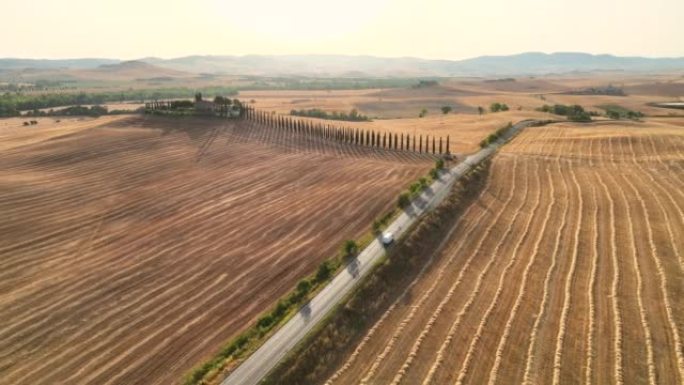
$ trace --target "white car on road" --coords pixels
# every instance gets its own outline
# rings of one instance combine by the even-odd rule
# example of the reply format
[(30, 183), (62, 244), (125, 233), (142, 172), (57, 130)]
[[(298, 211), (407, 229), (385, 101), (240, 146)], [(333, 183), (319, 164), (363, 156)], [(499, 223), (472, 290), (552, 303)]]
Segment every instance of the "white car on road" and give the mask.
[(389, 232), (385, 232), (387, 233), (383, 233), (381, 241), (382, 241), (383, 246), (387, 247), (388, 246), (394, 241), (394, 238), (393, 233)]

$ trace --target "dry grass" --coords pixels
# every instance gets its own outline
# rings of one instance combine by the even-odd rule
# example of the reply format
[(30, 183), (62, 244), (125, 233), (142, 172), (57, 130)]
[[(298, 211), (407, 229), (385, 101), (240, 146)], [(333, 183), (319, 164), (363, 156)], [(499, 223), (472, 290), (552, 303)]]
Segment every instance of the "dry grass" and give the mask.
[[(360, 379), (373, 384), (516, 383), (680, 383), (684, 377), (681, 338), (684, 328), (684, 266), (680, 257), (684, 246), (684, 222), (680, 213), (684, 198), (684, 134), (673, 119), (658, 119), (639, 123), (563, 124), (527, 129), (494, 159), (490, 181), (481, 198), (466, 212), (434, 266), (412, 286), (406, 298), (390, 309), (359, 348), (352, 347), (355, 356), (328, 384), (358, 383)], [(455, 284), (463, 295), (452, 295)], [(372, 365), (378, 356), (382, 358), (382, 365)]]

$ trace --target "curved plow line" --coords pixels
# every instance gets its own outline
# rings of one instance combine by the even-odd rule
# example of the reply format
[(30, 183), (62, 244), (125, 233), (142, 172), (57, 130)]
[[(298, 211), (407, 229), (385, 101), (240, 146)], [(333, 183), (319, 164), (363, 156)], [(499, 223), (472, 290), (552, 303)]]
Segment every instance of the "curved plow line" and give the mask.
[[(681, 174), (671, 171), (670, 167), (667, 166), (663, 160), (662, 162), (662, 157), (658, 155), (655, 156), (658, 160), (672, 176), (673, 179), (681, 183), (682, 181), (679, 177)], [(661, 143), (665, 144), (665, 138), (661, 135), (658, 136), (658, 137)], [(653, 136), (648, 135), (648, 137), (651, 142), (653, 147), (654, 147)], [(681, 170), (681, 166), (679, 164), (675, 163), (675, 167), (680, 168)], [(654, 152), (654, 154), (658, 154), (661, 152), (657, 151), (659, 152)]]
[(646, 227), (650, 249), (650, 253), (654, 263), (657, 268), (657, 274), (660, 279), (660, 288), (669, 325), (674, 341), (674, 349), (676, 357), (680, 381), (684, 381), (684, 357), (682, 351), (682, 344), (677, 325), (672, 314), (672, 308), (667, 291), (667, 280), (662, 263), (657, 256), (658, 252), (654, 241), (650, 215), (646, 207), (644, 199), (632, 183), (628, 178), (623, 178), (627, 183), (635, 194), (641, 206), (646, 222)]
[[(469, 371), (473, 355), (477, 344), (480, 340), (485, 327), (492, 312), (496, 307), (502, 292), (505, 280), (512, 266), (517, 262), (519, 249), (529, 234), (529, 229), (534, 218), (534, 212), (531, 212), (527, 221), (525, 227), (514, 248), (511, 253), (511, 257), (509, 262), (501, 273), (495, 294), (493, 299), (479, 323), (478, 328), (471, 342), (456, 380), (456, 384), (461, 385)], [(525, 193), (522, 201), (523, 203), (516, 212), (510, 226), (508, 227), (505, 238), (512, 232), (513, 225), (516, 221), (528, 197), (529, 187), (529, 173), (525, 173)], [(497, 252), (491, 255), (496, 256)]]
[(444, 308), (455, 292), (458, 285), (455, 283), (450, 288), (448, 292), (431, 316), (429, 320), (414, 343), (410, 352), (402, 366), (393, 379), (391, 383), (393, 385), (398, 385), (408, 370), (417, 355), (423, 340), (431, 330), (434, 324)]
[[(560, 175), (563, 182), (564, 199), (565, 203), (560, 226), (556, 234), (554, 249), (552, 253), (552, 262), (545, 276), (544, 283), (544, 288), (542, 294), (542, 300), (537, 311), (537, 316), (529, 337), (530, 342), (526, 356), (526, 362), (523, 377), (523, 383), (526, 385), (532, 384), (531, 375), (532, 367), (535, 356), (534, 351), (536, 344), (537, 336), (542, 319), (545, 317), (546, 309), (546, 305), (548, 301), (550, 284), (551, 284), (551, 276), (555, 270), (557, 262), (557, 255), (560, 244), (560, 238), (566, 226), (566, 218), (569, 207), (569, 199), (568, 186), (563, 175), (560, 162), (560, 152), (559, 150), (556, 160), (557, 175)], [(556, 206), (555, 189), (555, 184), (551, 183), (552, 206)]]
[[(414, 343), (410, 352), (402, 365), (401, 369), (396, 374), (391, 383), (393, 385), (398, 385), (401, 381), (415, 359), (421, 346), (423, 341), (431, 330), (434, 324), (444, 308), (455, 292), (456, 288), (460, 284), (461, 280), (458, 278), (450, 288), (446, 295), (433, 313)], [(534, 213), (539, 205), (539, 198), (541, 194), (541, 187), (540, 189), (535, 202)], [(538, 165), (535, 161), (537, 168), (535, 174), (537, 177), (537, 185), (541, 186), (538, 174)], [(529, 142), (526, 139), (524, 143)]]
[[(680, 265), (680, 269), (684, 269), (684, 260), (681, 255), (674, 239), (673, 231), (671, 227), (671, 222), (670, 217), (657, 194), (652, 194), (660, 210), (662, 215), (666, 218), (665, 223), (672, 246)], [(669, 197), (670, 201), (674, 204), (680, 215), (678, 219), (683, 220), (684, 216), (679, 206), (677, 205), (667, 189), (663, 187), (661, 183), (657, 182), (654, 177), (643, 168), (636, 158), (636, 154), (633, 148), (631, 148), (632, 152), (633, 163), (637, 166), (637, 168), (651, 180), (652, 184), (656, 186)]]
[(609, 208), (610, 216), (610, 239), (613, 274), (613, 280), (611, 284), (611, 293), (610, 295), (612, 308), (614, 316), (614, 327), (615, 331), (614, 346), (615, 360), (614, 377), (618, 385), (623, 384), (622, 353), (622, 320), (619, 307), (618, 298), (618, 289), (620, 281), (616, 240), (615, 217), (615, 203), (606, 185), (603, 181), (598, 172), (594, 172), (610, 204)]
[(558, 334), (556, 340), (553, 369), (553, 384), (558, 385), (560, 382), (560, 373), (562, 361), (562, 354), (563, 344), (566, 332), (568, 314), (572, 305), (572, 285), (575, 275), (578, 253), (580, 232), (583, 216), (583, 210), (584, 204), (581, 189), (574, 171), (574, 166), (570, 164), (569, 168), (572, 181), (578, 194), (578, 198), (579, 202), (577, 212), (576, 226), (575, 227), (571, 265), (565, 282), (563, 306), (561, 312)]
[[(539, 253), (539, 248), (552, 212), (552, 205), (548, 205), (539, 234), (535, 242), (532, 253), (532, 257), (525, 268), (519, 290), (513, 307), (504, 328), (504, 332), (498, 345), (495, 355), (495, 360), (492, 368), (489, 373), (488, 384), (492, 385), (496, 383), (503, 356), (503, 352), (508, 340), (514, 319), (515, 319), (525, 293), (527, 292), (526, 287), (530, 271)], [(537, 196), (537, 203), (534, 209), (540, 204), (541, 186), (541, 181), (537, 173), (537, 182), (540, 191)], [(549, 187), (553, 182), (547, 167), (546, 174)]]
[[(451, 326), (448, 333), (437, 354), (433, 364), (422, 383), (425, 384), (430, 384), (434, 375), (441, 365), (444, 359), (443, 355), (452, 340), (459, 325), (463, 317), (473, 302), (475, 297), (478, 293), (484, 277), (493, 263), (494, 258), (491, 258), (478, 277), (476, 284), (471, 294), (454, 321)], [(511, 193), (501, 208), (496, 217), (487, 228), (480, 239), (478, 244), (473, 250), (464, 267), (459, 274), (454, 285), (460, 284), (469, 268), (471, 263), (477, 255), (485, 240), (491, 233), (491, 231), (512, 200), (514, 194), (512, 193), (515, 189), (516, 176), (517, 172), (517, 157), (514, 157), (514, 168), (512, 173), (513, 185), (510, 189)], [(499, 241), (494, 251), (498, 250), (506, 237), (499, 237)]]
[[(130, 279), (131, 277), (129, 273), (126, 272), (134, 270), (136, 266), (144, 262), (143, 260), (142, 262), (138, 262), (128, 267), (120, 273), (117, 273), (117, 277), (119, 276), (123, 277), (120, 279), (126, 279), (126, 278)], [(84, 300), (97, 297), (97, 293), (91, 293), (87, 296), (83, 297), (83, 293), (77, 292), (75, 293), (69, 295), (71, 296), (64, 297), (68, 299), (72, 297), (75, 298), (80, 298)], [(43, 319), (37, 324), (39, 325), (44, 324), (50, 322), (50, 319), (47, 317), (41, 317), (39, 312), (32, 315), (35, 318)], [(156, 258), (160, 255), (162, 255), (167, 251), (168, 247), (166, 248), (157, 250), (154, 254), (151, 255), (151, 258)], [(66, 300), (62, 299), (56, 303), (57, 305), (50, 305), (45, 311), (49, 310), (53, 308), (59, 308), (58, 304)], [(62, 320), (57, 325), (67, 322), (69, 320)], [(103, 314), (103, 315), (107, 316), (113, 313), (108, 312)], [(41, 367), (48, 364), (44, 361)], [(167, 286), (171, 286), (169, 282), (167, 282)], [(100, 331), (98, 334), (104, 333), (104, 331)], [(136, 305), (140, 299), (135, 301)], [(112, 309), (112, 311), (119, 311), (116, 309)], [(143, 298), (148, 297), (147, 293)], [(107, 264), (110, 265), (115, 262), (112, 262)], [(30, 326), (35, 326), (34, 324)], [(54, 300), (53, 303), (54, 304)]]
[[(425, 265), (417, 276), (395, 301), (391, 305), (388, 309), (367, 333), (351, 355), (339, 369), (326, 381), (325, 385), (330, 385), (348, 370), (358, 357), (365, 346), (400, 302), (404, 300), (413, 287), (422, 279), (423, 274), (431, 264), (432, 259)], [(476, 205), (471, 204), (461, 216), (451, 229), (440, 245), (439, 250), (443, 245), (446, 240), (450, 238), (453, 232), (458, 226), (462, 219), (467, 217)], [(445, 265), (440, 268), (438, 276), (435, 280), (437, 282), (442, 278), (447, 266), (450, 265), (457, 253), (454, 252)], [(483, 209), (474, 223), (468, 229), (467, 233), (468, 235), (477, 227), (476, 225), (485, 215), (488, 211)], [(484, 187), (477, 198), (479, 200), (489, 188), (491, 179), (489, 177)], [(437, 254), (436, 251), (433, 256)]]
[(596, 314), (594, 298), (594, 294), (596, 287), (596, 278), (598, 267), (598, 256), (599, 252), (598, 247), (598, 202), (596, 194), (596, 189), (593, 184), (591, 186), (593, 211), (592, 264), (590, 275), (590, 280), (588, 296), (589, 318), (588, 332), (586, 345), (586, 357), (585, 384), (592, 384), (592, 365), (594, 357), (593, 342), (595, 331), (595, 314)]
[[(413, 306), (411, 312), (404, 318), (395, 331), (390, 340), (386, 345), (384, 349), (376, 359), (360, 383), (365, 385), (375, 373), (385, 358), (391, 351), (406, 326), (413, 318), (423, 303), (429, 296), (436, 287), (439, 282), (438, 278), (426, 293), (421, 298), (417, 304)], [(496, 219), (492, 221), (488, 230), (491, 230), (503, 211), (503, 207), (511, 201), (514, 195), (512, 188), (504, 205), (497, 215)], [(477, 228), (477, 226), (473, 226), (467, 235), (463, 237), (458, 250), (460, 250), (471, 231)], [(469, 258), (461, 272), (466, 271), (472, 258)], [(517, 168), (517, 160), (514, 163), (514, 171), (512, 174), (513, 177)], [(480, 240), (478, 247), (482, 245), (485, 235)], [(459, 253), (453, 253), (451, 257), (455, 257)]]
[[(596, 289), (596, 277), (598, 269), (598, 256), (599, 252), (598, 243), (598, 217), (599, 213), (596, 189), (593, 183), (590, 184), (593, 210), (592, 216), (593, 220), (592, 225), (593, 232), (591, 241), (592, 245), (591, 267), (589, 289), (587, 296), (589, 312), (589, 322), (585, 353), (586, 357), (585, 362), (585, 384), (590, 385), (592, 382), (592, 367), (594, 356), (593, 346), (595, 330), (595, 316), (596, 312), (595, 308), (594, 293)], [(594, 154), (593, 147), (595, 141), (591, 138), (589, 149), (590, 167), (593, 169), (595, 165), (594, 160)]]
[[(393, 385), (398, 385), (414, 360), (417, 355), (422, 342), (429, 332), (444, 308), (455, 292), (461, 281), (457, 280), (450, 288), (446, 295), (439, 304), (424, 327), (414, 344), (407, 358), (391, 383)], [(466, 268), (462, 269), (466, 271)]]
[(637, 289), (637, 299), (639, 310), (640, 318), (645, 337), (647, 354), (647, 362), (649, 377), (649, 385), (656, 385), (656, 379), (654, 357), (651, 332), (644, 308), (643, 303), (643, 285), (641, 268), (638, 262), (632, 215), (626, 195), (621, 185), (616, 180), (617, 188), (626, 207), (628, 223), (629, 225), (630, 247), (634, 266), (636, 271)]
[[(663, 161), (656, 148), (652, 136), (648, 136), (649, 142), (655, 158), (658, 162), (662, 166), (666, 173), (672, 174), (670, 167)], [(668, 183), (676, 193), (680, 194), (680, 197), (684, 197), (684, 193), (679, 189), (682, 188), (670, 183)], [(681, 183), (681, 179), (672, 178), (675, 179)], [(669, 178), (665, 178), (666, 182)], [(680, 212), (680, 218), (681, 216), (681, 210)]]
[[(211, 292), (212, 289), (222, 281), (223, 277), (219, 277), (219, 278), (209, 285), (204, 289), (195, 295), (187, 302), (190, 303), (194, 299), (199, 298), (207, 293)], [(52, 361), (56, 361), (60, 358), (61, 354), (56, 354), (50, 358), (52, 358), (51, 362)], [(76, 376), (85, 371), (85, 365), (78, 372), (74, 373), (71, 377)], [(74, 359), (78, 359), (84, 356), (86, 354), (81, 352), (81, 355), (71, 359), (67, 362), (72, 363)], [(110, 352), (106, 349), (100, 351), (99, 356), (109, 353)], [(54, 371), (55, 375), (60, 369), (64, 369), (66, 367), (66, 363)], [(29, 376), (37, 372), (33, 371), (27, 374)], [(20, 372), (16, 372), (14, 376), (20, 375)], [(49, 365), (42, 365), (42, 367), (49, 367)], [(92, 360), (87, 364), (93, 364)], [(66, 383), (70, 383), (67, 380)]]

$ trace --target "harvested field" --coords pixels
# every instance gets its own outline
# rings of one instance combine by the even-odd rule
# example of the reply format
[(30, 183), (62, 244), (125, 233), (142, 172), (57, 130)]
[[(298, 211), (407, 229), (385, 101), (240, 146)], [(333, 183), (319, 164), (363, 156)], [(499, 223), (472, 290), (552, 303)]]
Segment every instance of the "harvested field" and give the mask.
[[(292, 137), (251, 123), (217, 120), (116, 117), (81, 121), (71, 120), (23, 128), (20, 119), (1, 121), (0, 131), (5, 145), (0, 162), (0, 303), (0, 384), (169, 384), (179, 382), (184, 373), (217, 350), (326, 259), (336, 253), (344, 239), (353, 238), (368, 230), (372, 221), (392, 207), (399, 192), (433, 166), (430, 156), (349, 146), (330, 141)], [(25, 139), (25, 128), (34, 134)]]
[(352, 345), (326, 384), (578, 384), (676, 384), (684, 382), (683, 345), (684, 317), (684, 133), (672, 119), (640, 123), (604, 123), (588, 125), (563, 124), (526, 129), (494, 158), (489, 180), (478, 200), (464, 213), (436, 262), (397, 299), (357, 347)]

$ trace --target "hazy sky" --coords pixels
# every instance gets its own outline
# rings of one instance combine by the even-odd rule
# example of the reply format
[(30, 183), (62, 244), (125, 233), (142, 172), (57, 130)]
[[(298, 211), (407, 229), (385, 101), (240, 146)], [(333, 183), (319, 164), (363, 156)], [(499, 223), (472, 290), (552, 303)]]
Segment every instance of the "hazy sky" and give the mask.
[(132, 59), (147, 56), (172, 57), (196, 54), (364, 54), (382, 56), (411, 56), (429, 58), (458, 59), (484, 55), (510, 54), (528, 51), (576, 51), (647, 56), (684, 56), (684, 0), (351, 0), (337, 1), (315, 0), (244, 0), (238, 1), (204, 0), (0, 0), (0, 57), (57, 58), (82, 57), (102, 57)]

